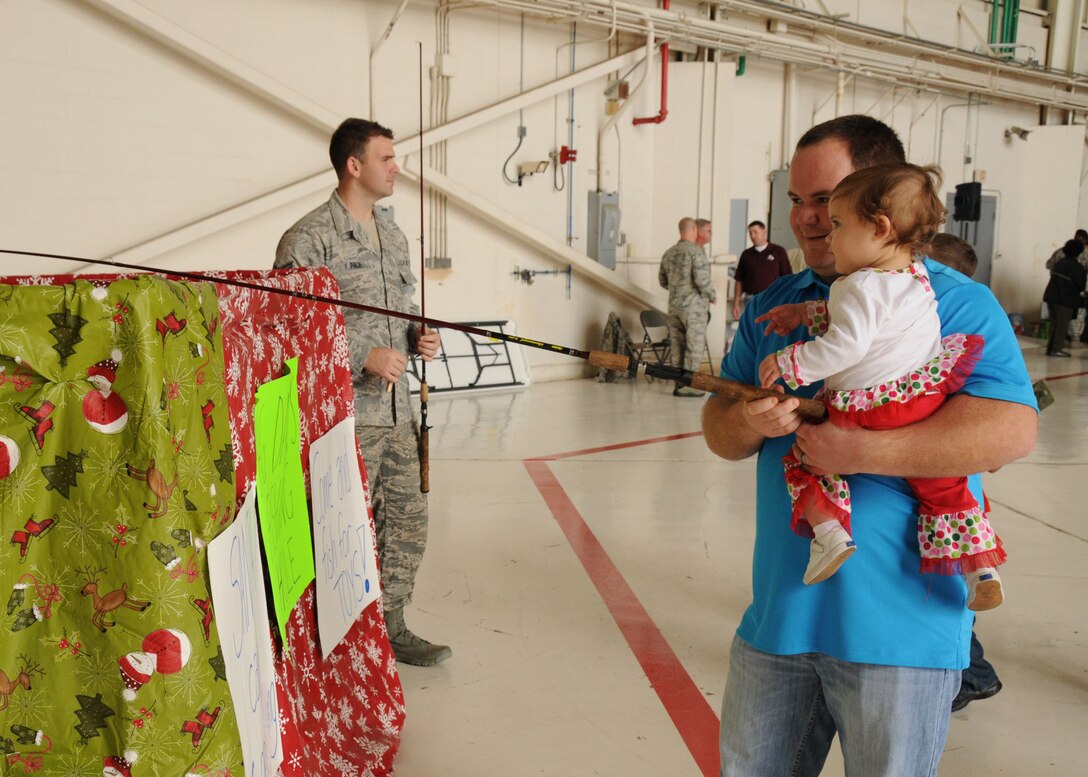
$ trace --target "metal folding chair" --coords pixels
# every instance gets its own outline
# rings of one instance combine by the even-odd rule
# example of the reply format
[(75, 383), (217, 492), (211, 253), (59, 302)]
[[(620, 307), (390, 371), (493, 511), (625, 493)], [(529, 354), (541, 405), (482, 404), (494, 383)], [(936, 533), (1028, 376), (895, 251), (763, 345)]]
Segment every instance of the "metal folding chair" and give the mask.
[(667, 364), (670, 350), (670, 343), (667, 324), (664, 314), (656, 310), (645, 310), (640, 313), (640, 320), (644, 333), (643, 340), (634, 347), (636, 358), (640, 361), (647, 361), (644, 351), (649, 350), (658, 364)]

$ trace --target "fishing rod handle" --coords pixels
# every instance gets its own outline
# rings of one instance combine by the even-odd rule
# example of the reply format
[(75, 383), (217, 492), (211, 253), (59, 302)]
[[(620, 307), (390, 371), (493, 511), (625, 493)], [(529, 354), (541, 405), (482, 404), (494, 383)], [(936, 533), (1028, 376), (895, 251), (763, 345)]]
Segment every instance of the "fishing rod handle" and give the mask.
[(421, 418), (419, 441), (420, 492), (426, 494), (430, 492), (429, 479), (429, 427), (427, 423), (427, 405), (429, 393), (429, 385), (423, 381), (420, 386)]
[(599, 351), (590, 351), (588, 361), (593, 365), (620, 372), (626, 372), (632, 375), (643, 374), (679, 382), (697, 389), (714, 393), (733, 400), (750, 401), (768, 397), (782, 398), (792, 396), (799, 400), (798, 413), (810, 420), (819, 421), (826, 417), (826, 408), (823, 403), (817, 400), (786, 394), (770, 389), (766, 389), (668, 365), (650, 364), (625, 355)]
[(429, 477), (429, 432), (421, 429), (419, 443), (420, 475), (420, 492), (426, 494), (430, 492)]

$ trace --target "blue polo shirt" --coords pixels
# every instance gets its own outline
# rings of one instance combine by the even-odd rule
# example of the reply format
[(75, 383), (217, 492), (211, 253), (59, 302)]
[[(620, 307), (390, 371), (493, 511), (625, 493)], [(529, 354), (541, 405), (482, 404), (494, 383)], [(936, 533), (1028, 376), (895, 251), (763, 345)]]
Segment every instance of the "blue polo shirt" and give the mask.
[[(966, 586), (961, 576), (919, 574), (916, 501), (904, 479), (863, 474), (848, 476), (853, 511), (852, 528), (858, 551), (827, 581), (806, 587), (801, 581), (809, 557), (809, 541), (790, 531), (791, 507), (780, 462), (795, 440), (792, 435), (765, 440), (758, 457), (757, 526), (753, 566), (753, 599), (737, 630), (739, 636), (760, 651), (782, 655), (817, 652), (850, 662), (960, 670), (968, 665), (973, 614), (966, 608)], [(988, 288), (937, 262), (925, 260), (937, 298), (943, 333), (981, 334), (986, 340), (983, 355), (961, 392), (1037, 407), (1022, 355), (1006, 315)], [(752, 300), (744, 312), (733, 344), (722, 364), (721, 377), (758, 386), (758, 367), (763, 358), (791, 343), (811, 339), (803, 326), (786, 337), (762, 335), (766, 324), (754, 324), (754, 319), (777, 305), (828, 298), (829, 286), (810, 270), (782, 278)], [(977, 500), (982, 501), (981, 476), (972, 475), (969, 485)], [(811, 397), (821, 384), (804, 387), (796, 393)]]

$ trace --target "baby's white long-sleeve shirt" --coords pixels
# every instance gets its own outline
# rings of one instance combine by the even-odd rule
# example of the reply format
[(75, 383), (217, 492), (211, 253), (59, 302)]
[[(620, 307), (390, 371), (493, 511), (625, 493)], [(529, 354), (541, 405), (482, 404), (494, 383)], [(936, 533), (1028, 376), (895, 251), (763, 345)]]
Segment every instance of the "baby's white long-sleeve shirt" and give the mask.
[(829, 324), (826, 332), (815, 340), (798, 345), (792, 354), (795, 377), (802, 385), (824, 380), (827, 389), (848, 390), (869, 387), (904, 375), (924, 364), (940, 352), (941, 338), (936, 299), (930, 287), (928, 274), (923, 264), (917, 261), (911, 268), (899, 271), (885, 271), (866, 268), (836, 279), (831, 285), (828, 303)]

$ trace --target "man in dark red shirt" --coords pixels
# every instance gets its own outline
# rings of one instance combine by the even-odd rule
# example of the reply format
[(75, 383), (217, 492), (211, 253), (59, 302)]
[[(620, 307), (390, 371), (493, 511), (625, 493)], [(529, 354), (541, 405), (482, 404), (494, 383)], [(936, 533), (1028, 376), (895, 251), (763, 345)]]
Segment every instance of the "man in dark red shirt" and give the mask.
[(786, 250), (781, 246), (768, 242), (766, 225), (760, 221), (753, 221), (748, 226), (748, 233), (753, 245), (741, 253), (735, 273), (732, 313), (733, 320), (739, 320), (745, 299), (764, 290), (781, 276), (793, 274)]

